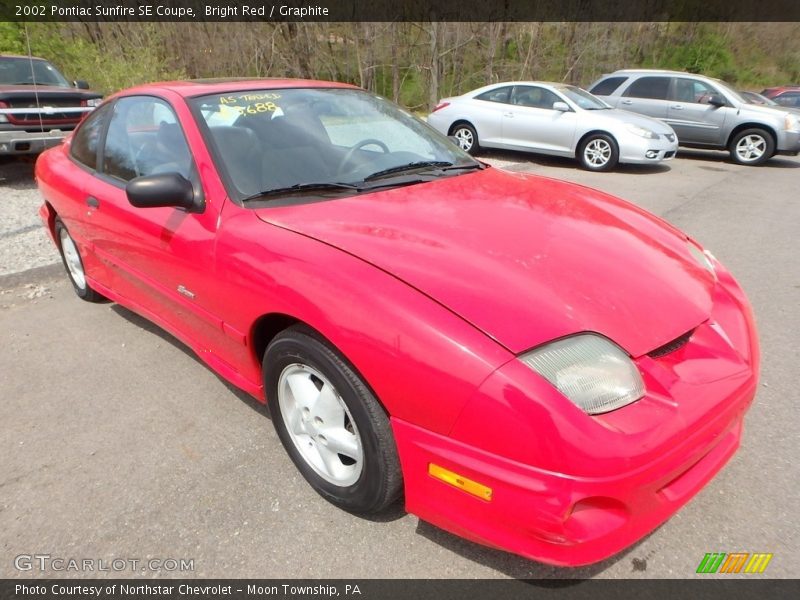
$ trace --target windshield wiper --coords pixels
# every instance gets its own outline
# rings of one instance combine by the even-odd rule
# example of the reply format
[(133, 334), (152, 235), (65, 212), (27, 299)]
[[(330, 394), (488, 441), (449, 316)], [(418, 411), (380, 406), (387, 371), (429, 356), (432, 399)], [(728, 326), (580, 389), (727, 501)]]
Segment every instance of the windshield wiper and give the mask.
[(363, 189), (357, 185), (340, 182), (320, 182), (318, 183), (300, 183), (289, 186), (264, 190), (250, 195), (241, 200), (245, 202), (271, 196), (281, 195), (285, 195), (302, 192), (342, 190), (356, 191), (357, 192)]
[(487, 167), (478, 161), (474, 163), (466, 164), (457, 164), (443, 167), (439, 170), (445, 171), (460, 170), (472, 170), (477, 169), (481, 170)]
[(438, 168), (456, 166), (452, 163), (447, 161), (418, 161), (392, 167), (378, 171), (364, 178), (365, 183), (385, 176), (425, 168), (437, 167)]

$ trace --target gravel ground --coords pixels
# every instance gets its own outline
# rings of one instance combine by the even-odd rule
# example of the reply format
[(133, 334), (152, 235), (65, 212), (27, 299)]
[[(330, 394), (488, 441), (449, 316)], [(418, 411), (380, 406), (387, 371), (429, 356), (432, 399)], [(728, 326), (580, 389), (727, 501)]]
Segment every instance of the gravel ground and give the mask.
[(37, 211), (42, 201), (34, 181), (33, 172), (34, 161), (30, 158), (9, 159), (2, 158), (0, 164), (0, 276), (11, 274), (59, 262), (59, 256), (41, 224)]

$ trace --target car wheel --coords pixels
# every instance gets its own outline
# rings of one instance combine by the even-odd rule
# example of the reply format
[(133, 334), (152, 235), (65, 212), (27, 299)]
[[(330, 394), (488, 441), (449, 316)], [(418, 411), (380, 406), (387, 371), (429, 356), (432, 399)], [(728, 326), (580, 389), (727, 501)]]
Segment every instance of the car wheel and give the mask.
[(451, 134), (457, 141), (460, 148), (471, 155), (477, 154), (480, 149), (477, 132), (469, 123), (460, 123), (452, 129)]
[(775, 143), (771, 135), (764, 130), (756, 128), (741, 131), (733, 137), (730, 143), (729, 149), (731, 157), (736, 163), (744, 165), (760, 165), (769, 159), (775, 152)]
[(388, 417), (372, 392), (341, 354), (309, 329), (297, 325), (282, 332), (270, 343), (264, 355), (263, 366), (265, 389), (270, 402), (273, 424), (284, 447), (303, 476), (318, 493), (332, 503), (348, 511), (363, 514), (373, 514), (385, 510), (397, 500), (402, 490), (402, 473)]
[(81, 257), (77, 245), (70, 235), (66, 227), (58, 217), (55, 221), (55, 232), (57, 241), (63, 264), (74, 289), (79, 298), (89, 302), (101, 302), (106, 300), (102, 295), (98, 293), (90, 287), (87, 281)]
[(605, 134), (592, 134), (582, 141), (578, 150), (578, 157), (581, 164), (584, 168), (593, 171), (607, 171), (612, 169), (617, 165), (619, 158), (619, 152), (617, 144), (612, 136)]

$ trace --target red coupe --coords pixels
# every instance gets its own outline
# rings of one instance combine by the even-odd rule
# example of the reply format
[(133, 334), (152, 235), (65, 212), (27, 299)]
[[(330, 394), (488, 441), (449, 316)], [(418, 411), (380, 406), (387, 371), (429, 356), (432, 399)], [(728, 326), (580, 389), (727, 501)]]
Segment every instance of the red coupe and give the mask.
[(745, 296), (729, 272), (697, 243), (650, 213), (598, 191), (546, 178), (503, 171), (477, 161), (412, 115), (372, 93), (345, 84), (291, 80), (207, 80), (146, 85), (114, 95), (93, 112), (66, 143), (41, 155), (35, 173), (45, 201), (40, 212), (78, 296), (87, 301), (111, 299), (145, 316), (187, 343), (216, 373), (271, 406), (273, 424), (287, 452), (312, 487), (331, 503), (354, 513), (377, 513), (404, 497), (407, 511), (463, 537), (551, 564), (578, 565), (599, 561), (630, 545), (662, 523), (718, 472), (739, 446), (743, 419), (756, 388), (759, 355), (752, 314)]

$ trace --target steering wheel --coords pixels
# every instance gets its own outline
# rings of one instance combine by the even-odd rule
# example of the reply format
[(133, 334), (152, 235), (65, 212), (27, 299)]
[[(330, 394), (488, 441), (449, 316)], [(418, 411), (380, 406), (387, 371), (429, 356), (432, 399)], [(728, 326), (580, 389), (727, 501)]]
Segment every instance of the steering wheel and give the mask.
[(386, 144), (379, 140), (373, 138), (369, 138), (360, 141), (351, 147), (347, 152), (341, 161), (337, 169), (337, 175), (341, 175), (345, 171), (345, 167), (351, 160), (357, 151), (369, 145), (376, 145), (382, 149), (383, 153), (388, 154), (390, 151)]

